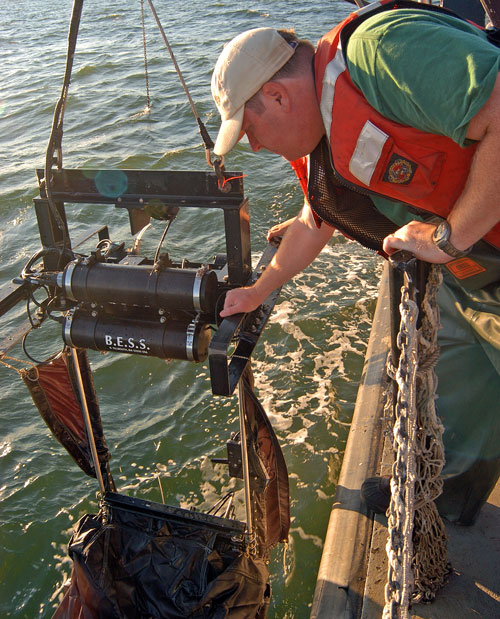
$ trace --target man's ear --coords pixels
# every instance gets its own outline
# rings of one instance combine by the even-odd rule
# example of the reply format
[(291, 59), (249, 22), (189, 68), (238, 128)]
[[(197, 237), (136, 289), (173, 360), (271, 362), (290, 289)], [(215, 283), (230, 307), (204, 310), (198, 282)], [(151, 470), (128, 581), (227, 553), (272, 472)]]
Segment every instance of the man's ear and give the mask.
[(287, 88), (282, 82), (274, 81), (268, 81), (262, 88), (262, 96), (265, 98), (266, 106), (278, 106), (283, 111), (288, 111), (290, 108), (290, 96)]

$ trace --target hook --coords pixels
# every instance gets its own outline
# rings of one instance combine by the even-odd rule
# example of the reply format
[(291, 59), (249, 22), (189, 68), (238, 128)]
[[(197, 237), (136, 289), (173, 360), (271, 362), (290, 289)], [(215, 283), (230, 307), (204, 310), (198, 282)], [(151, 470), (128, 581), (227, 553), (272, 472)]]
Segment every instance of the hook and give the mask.
[(205, 149), (207, 164), (212, 167), (217, 177), (219, 190), (224, 193), (227, 193), (231, 191), (231, 183), (226, 180), (223, 175), (224, 169), (224, 162), (225, 164), (224, 156), (218, 157), (213, 161), (212, 161), (209, 149)]

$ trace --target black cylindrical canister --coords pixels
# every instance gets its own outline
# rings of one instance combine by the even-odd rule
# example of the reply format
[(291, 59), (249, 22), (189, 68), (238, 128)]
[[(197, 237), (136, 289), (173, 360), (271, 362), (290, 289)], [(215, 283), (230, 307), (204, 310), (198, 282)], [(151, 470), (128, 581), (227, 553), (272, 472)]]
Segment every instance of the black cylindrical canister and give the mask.
[(201, 311), (215, 314), (215, 308), (217, 293), (217, 277), (214, 271), (208, 271), (204, 269), (180, 268), (167, 268), (155, 270), (145, 265), (125, 265), (109, 263), (84, 263), (75, 261), (68, 264), (64, 271), (61, 284), (69, 298), (78, 301), (93, 302), (98, 304), (113, 303), (161, 308), (172, 311), (178, 310)]
[(105, 315), (93, 315), (87, 311), (76, 309), (68, 313), (63, 324), (63, 338), (66, 344), (73, 347), (86, 348), (101, 351), (118, 352), (151, 356), (167, 359), (176, 359), (200, 362), (206, 360), (211, 331), (209, 324), (168, 320), (164, 323), (144, 320), (137, 320)]

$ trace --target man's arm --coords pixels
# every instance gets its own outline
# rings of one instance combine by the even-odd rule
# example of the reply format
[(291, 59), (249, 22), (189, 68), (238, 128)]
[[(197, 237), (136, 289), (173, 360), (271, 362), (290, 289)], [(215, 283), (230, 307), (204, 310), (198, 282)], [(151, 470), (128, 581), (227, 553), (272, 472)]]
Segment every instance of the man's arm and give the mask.
[[(500, 154), (500, 74), (496, 80), (491, 96), (483, 107), (470, 121), (466, 136), (479, 142), (471, 167), (465, 188), (447, 218), (451, 228), (450, 242), (458, 249), (465, 250), (479, 240), (500, 221), (500, 174), (499, 170)], [(435, 225), (414, 221), (398, 230), (384, 240), (384, 250), (389, 254), (399, 249), (409, 250), (419, 258), (433, 263), (444, 263), (451, 260), (450, 256), (438, 249), (431, 240)]]
[(227, 293), (224, 308), (219, 314), (222, 318), (233, 314), (252, 311), (262, 303), (272, 291), (280, 287), (309, 265), (316, 257), (332, 236), (334, 229), (324, 224), (318, 230), (310, 208), (306, 203), (301, 212), (289, 227), (278, 250), (269, 265), (255, 284), (249, 287), (236, 288)]
[(267, 233), (266, 238), (269, 243), (274, 238), (282, 238), (287, 230), (295, 220), (296, 216), (285, 221), (275, 225), (270, 228)]
[[(450, 16), (415, 9), (382, 12), (365, 20), (350, 38), (347, 50), (347, 61), (351, 78), (373, 107), (383, 115), (404, 125), (448, 137), (464, 147), (468, 138), (479, 142), (465, 189), (448, 217), (452, 232), (450, 242), (460, 249), (467, 249), (498, 222), (498, 201), (494, 199), (500, 188), (498, 165), (500, 160), (499, 121), (498, 110), (500, 57), (498, 48), (486, 41), (484, 33), (472, 25)], [(432, 236), (435, 226), (414, 221), (386, 239), (384, 249), (388, 254), (400, 248), (412, 251), (421, 259), (442, 264), (451, 258), (433, 245)]]

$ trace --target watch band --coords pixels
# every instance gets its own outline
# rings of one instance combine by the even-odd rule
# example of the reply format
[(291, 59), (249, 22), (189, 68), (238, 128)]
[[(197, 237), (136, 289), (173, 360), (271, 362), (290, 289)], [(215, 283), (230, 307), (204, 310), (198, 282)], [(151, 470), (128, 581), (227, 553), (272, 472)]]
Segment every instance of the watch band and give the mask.
[(436, 228), (432, 236), (432, 239), (435, 245), (441, 250), (453, 258), (458, 258), (466, 256), (469, 252), (471, 248), (463, 251), (458, 249), (451, 244), (449, 240), (451, 233), (451, 226), (447, 220), (443, 220)]

